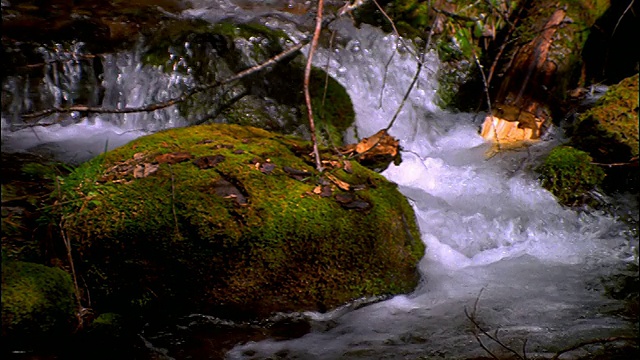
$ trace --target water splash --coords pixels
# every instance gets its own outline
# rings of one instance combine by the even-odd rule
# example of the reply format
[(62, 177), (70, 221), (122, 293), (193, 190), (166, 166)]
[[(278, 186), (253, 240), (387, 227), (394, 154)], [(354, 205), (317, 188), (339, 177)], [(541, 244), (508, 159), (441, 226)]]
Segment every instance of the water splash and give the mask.
[(33, 90), (33, 74), (8, 76), (3, 85), (3, 97), (11, 100), (3, 101), (2, 124), (2, 150), (15, 151), (35, 151), (48, 153), (65, 162), (78, 163), (89, 159), (105, 151), (122, 145), (145, 134), (167, 128), (186, 125), (187, 121), (181, 116), (176, 105), (155, 111), (124, 114), (99, 113), (87, 115), (76, 112), (68, 114), (54, 114), (38, 119), (36, 123), (22, 120), (21, 114), (52, 108), (80, 105), (109, 109), (140, 107), (169, 100), (178, 96), (194, 82), (188, 73), (176, 71), (165, 71), (163, 66), (144, 65), (142, 61), (143, 47), (138, 45), (131, 51), (100, 55), (84, 54), (82, 43), (73, 43), (69, 45), (55, 44), (52, 49), (39, 48), (43, 57), (42, 78)]
[[(429, 63), (390, 133), (401, 140), (403, 162), (386, 170), (384, 176), (399, 184), (400, 189), (412, 202), (427, 250), (419, 266), (424, 281), (412, 294), (400, 296), (331, 318), (332, 327), (321, 327), (301, 338), (284, 341), (267, 340), (239, 345), (227, 354), (228, 359), (259, 359), (273, 357), (292, 359), (364, 359), (467, 358), (487, 355), (478, 344), (465, 311), (472, 312), (477, 301), (476, 317), (489, 332), (500, 330), (501, 342), (519, 351), (527, 339), (527, 355), (552, 356), (555, 351), (583, 340), (633, 333), (631, 324), (618, 316), (605, 315), (623, 305), (605, 296), (603, 278), (625, 267), (634, 256), (637, 241), (626, 234), (624, 224), (605, 214), (577, 212), (560, 206), (549, 192), (540, 187), (529, 168), (557, 142), (551, 141), (540, 143), (523, 152), (506, 153), (488, 160), (484, 157), (489, 145), (478, 136), (478, 124), (470, 114), (450, 114), (435, 107), (438, 64), (435, 54), (429, 54)], [(320, 51), (316, 65), (330, 64), (329, 72), (346, 87), (354, 103), (357, 119), (355, 134), (367, 136), (386, 126), (398, 107), (417, 66), (410, 52), (392, 54), (398, 47), (397, 39), (366, 26), (357, 30), (346, 21), (334, 25), (343, 45), (333, 51)], [(502, 349), (485, 338), (488, 347), (499, 353)]]

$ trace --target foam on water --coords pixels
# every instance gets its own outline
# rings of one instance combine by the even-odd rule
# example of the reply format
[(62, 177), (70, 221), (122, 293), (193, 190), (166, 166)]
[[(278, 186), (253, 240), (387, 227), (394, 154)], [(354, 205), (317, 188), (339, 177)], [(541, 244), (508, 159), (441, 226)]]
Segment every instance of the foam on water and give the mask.
[[(95, 76), (92, 63), (83, 59), (82, 44), (73, 43), (68, 49), (56, 44), (52, 50), (41, 49), (45, 61), (43, 81), (35, 96), (31, 94), (29, 77), (11, 76), (4, 83), (3, 98), (12, 99), (5, 105), (3, 101), (2, 126), (2, 150), (19, 151), (35, 151), (48, 153), (62, 161), (79, 164), (105, 151), (122, 145), (140, 136), (167, 128), (186, 125), (187, 121), (181, 116), (175, 105), (157, 111), (121, 114), (111, 114), (103, 113), (84, 115), (78, 112), (54, 114), (38, 119), (36, 123), (22, 120), (18, 115), (45, 108), (73, 106), (76, 102), (75, 96), (83, 91), (89, 93), (83, 105), (108, 109), (119, 109), (140, 107), (169, 100), (181, 94), (193, 81), (190, 75), (174, 71), (166, 72), (159, 66), (142, 65), (141, 48), (114, 54), (107, 54), (99, 56), (102, 72), (99, 81)], [(62, 64), (59, 70), (57, 64)]]
[[(579, 340), (611, 336), (629, 331), (629, 324), (617, 317), (602, 315), (609, 310), (619, 308), (620, 304), (604, 296), (602, 278), (618, 271), (632, 256), (638, 241), (625, 236), (624, 225), (607, 215), (580, 213), (560, 206), (552, 195), (539, 185), (531, 171), (522, 171), (556, 143), (552, 141), (535, 145), (524, 153), (503, 154), (487, 160), (488, 145), (478, 134), (478, 123), (471, 114), (448, 114), (435, 107), (437, 59), (430, 53), (419, 82), (390, 132), (401, 141), (403, 162), (399, 166), (392, 165), (382, 174), (395, 182), (412, 203), (427, 249), (419, 267), (423, 281), (412, 294), (399, 296), (327, 319), (315, 320), (316, 330), (298, 339), (283, 341), (268, 340), (240, 345), (228, 353), (228, 359), (261, 359), (276, 355), (285, 358), (324, 359), (418, 358), (427, 357), (458, 358), (487, 355), (471, 333), (471, 322), (465, 313), (476, 311), (476, 317), (489, 330), (502, 329), (500, 339), (515, 349), (521, 349), (523, 340), (527, 340), (527, 354), (548, 354)], [(346, 21), (334, 25), (345, 46), (334, 50), (318, 52), (317, 66), (330, 63), (330, 73), (346, 87), (354, 103), (357, 119), (353, 134), (368, 136), (387, 126), (400, 103), (418, 65), (409, 51), (390, 56), (398, 47), (397, 39), (365, 25), (357, 31)], [(496, 343), (487, 345), (496, 351)]]
[[(227, 354), (229, 359), (295, 358), (300, 359), (410, 359), (423, 357), (460, 358), (485, 355), (470, 331), (469, 311), (490, 332), (500, 328), (502, 341), (518, 350), (526, 338), (528, 354), (545, 354), (581, 340), (628, 334), (628, 322), (611, 314), (623, 305), (604, 296), (603, 278), (620, 271), (629, 261), (637, 261), (637, 239), (630, 239), (624, 225), (611, 217), (596, 213), (580, 213), (560, 206), (549, 192), (541, 188), (529, 168), (554, 142), (542, 142), (523, 152), (504, 153), (487, 160), (486, 153), (490, 146), (477, 134), (481, 115), (447, 113), (435, 107), (438, 65), (436, 53), (429, 52), (418, 82), (389, 133), (401, 140), (403, 162), (384, 171), (384, 176), (397, 183), (414, 207), (427, 252), (418, 266), (423, 278), (415, 292), (365, 306), (346, 306), (325, 314), (307, 313), (313, 331), (301, 338), (283, 341), (268, 340), (238, 345)], [(356, 30), (347, 20), (333, 24), (339, 46), (331, 50), (319, 50), (315, 59), (317, 67), (329, 64), (329, 72), (350, 92), (356, 112), (356, 125), (346, 137), (366, 137), (386, 127), (398, 108), (417, 67), (413, 50), (404, 48), (397, 38), (365, 25)], [(154, 113), (91, 116), (74, 125), (50, 117), (41, 121), (53, 124), (15, 130), (16, 120), (2, 113), (3, 146), (25, 150), (47, 145), (78, 162), (151, 131), (185, 124), (174, 106)], [(140, 65), (140, 55), (134, 52), (102, 57), (104, 71), (102, 105), (106, 107), (140, 106), (174, 97), (191, 81), (188, 75), (167, 74), (158, 68)], [(235, 2), (226, 0), (206, 7), (195, 7), (184, 15), (214, 20), (237, 11)], [(6, 90), (15, 94), (9, 108), (14, 115), (30, 109), (34, 105), (21, 95), (29, 92), (23, 82), (8, 80)], [(72, 100), (51, 77), (49, 94), (54, 94), (53, 104), (70, 105)], [(65, 76), (72, 80), (77, 67), (67, 67)]]

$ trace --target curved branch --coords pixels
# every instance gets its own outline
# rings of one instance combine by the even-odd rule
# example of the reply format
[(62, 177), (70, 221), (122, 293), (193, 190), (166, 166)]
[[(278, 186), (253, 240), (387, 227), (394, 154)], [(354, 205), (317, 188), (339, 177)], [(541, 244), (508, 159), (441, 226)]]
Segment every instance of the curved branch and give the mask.
[(267, 67), (275, 64), (299, 50), (307, 44), (306, 40), (301, 42), (287, 49), (262, 63), (244, 70), (228, 78), (210, 84), (198, 86), (179, 96), (163, 102), (151, 104), (146, 106), (129, 108), (113, 109), (98, 107), (92, 107), (84, 105), (76, 105), (64, 108), (58, 107), (51, 108), (36, 112), (21, 115), (23, 119), (31, 119), (38, 118), (56, 113), (69, 113), (73, 112), (96, 113), (119, 114), (156, 111), (183, 102), (192, 96), (200, 92), (211, 89), (234, 82), (259, 71)]

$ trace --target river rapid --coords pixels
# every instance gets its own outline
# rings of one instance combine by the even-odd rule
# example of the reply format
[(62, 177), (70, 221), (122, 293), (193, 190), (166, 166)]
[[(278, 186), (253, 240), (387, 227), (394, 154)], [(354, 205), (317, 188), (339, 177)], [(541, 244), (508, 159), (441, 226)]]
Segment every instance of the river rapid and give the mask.
[[(523, 358), (551, 358), (557, 351), (587, 340), (638, 336), (637, 320), (625, 317), (625, 302), (612, 296), (616, 289), (616, 279), (627, 273), (637, 277), (638, 245), (637, 233), (638, 197), (623, 194), (610, 201), (618, 211), (571, 209), (559, 205), (554, 197), (540, 186), (533, 169), (550, 149), (564, 140), (560, 129), (551, 129), (543, 140), (528, 147), (497, 153), (477, 134), (484, 114), (454, 113), (436, 107), (437, 75), (441, 68), (435, 53), (428, 52), (419, 79), (390, 130), (403, 148), (401, 165), (391, 165), (382, 175), (396, 183), (414, 207), (426, 250), (418, 268), (423, 279), (414, 292), (362, 305), (354, 303), (327, 313), (280, 314), (284, 317), (302, 319), (310, 328), (292, 338), (269, 338), (235, 344), (223, 357), (230, 359), (465, 359), (492, 356), (505, 358), (516, 352)], [(330, 25), (337, 35), (334, 49), (319, 49), (314, 59), (316, 66), (328, 66), (328, 72), (346, 88), (356, 108), (356, 126), (346, 134), (346, 141), (368, 136), (386, 127), (397, 110), (418, 66), (414, 56), (393, 36), (366, 25), (356, 29), (347, 18)], [(186, 121), (170, 108), (154, 114), (92, 116), (75, 125), (64, 124), (25, 130), (12, 129), (12, 120), (3, 113), (3, 147), (22, 150), (44, 147), (70, 160), (80, 161), (161, 127), (184, 126)], [(103, 83), (111, 81), (112, 105), (139, 106), (154, 96), (156, 100), (175, 96), (190, 80), (186, 77), (177, 77), (141, 67), (135, 53), (125, 53), (106, 61)], [(182, 15), (216, 21), (232, 13), (256, 14), (229, 1), (193, 3)], [(157, 358), (188, 358), (179, 354), (191, 353), (190, 358), (216, 358), (202, 350), (175, 350), (183, 344), (168, 347), (156, 341), (158, 330), (140, 333), (146, 347)], [(286, 29), (297, 42), (302, 36), (291, 15), (263, 18), (266, 25)], [(562, 359), (578, 358), (603, 347), (594, 344), (565, 354)], [(622, 215), (632, 218), (632, 225), (621, 220)], [(206, 314), (192, 314), (192, 318), (207, 319)], [(612, 341), (609, 345), (621, 347), (624, 341)]]

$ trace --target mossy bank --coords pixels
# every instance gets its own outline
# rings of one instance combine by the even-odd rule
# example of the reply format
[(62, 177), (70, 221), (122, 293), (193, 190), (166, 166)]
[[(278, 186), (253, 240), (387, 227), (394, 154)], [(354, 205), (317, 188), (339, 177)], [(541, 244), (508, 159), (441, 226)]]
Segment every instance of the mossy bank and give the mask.
[(309, 155), (311, 147), (307, 142), (255, 128), (232, 125), (213, 124), (170, 130), (141, 138), (82, 165), (63, 181), (58, 211), (63, 220), (63, 230), (74, 245), (78, 270), (86, 281), (97, 312), (199, 311), (239, 318), (261, 317), (279, 311), (325, 310), (363, 296), (400, 293), (412, 290), (418, 281), (416, 266), (424, 251), (411, 207), (392, 182), (354, 162), (347, 165), (336, 159), (326, 165), (330, 168), (323, 174), (316, 173)]
[(570, 145), (588, 153), (595, 162), (600, 164), (608, 175), (603, 185), (608, 192), (621, 191), (631, 191), (637, 193), (639, 180), (638, 164), (639, 134), (638, 100), (639, 76), (636, 74), (610, 87), (591, 109), (580, 116), (567, 132), (571, 137)]

